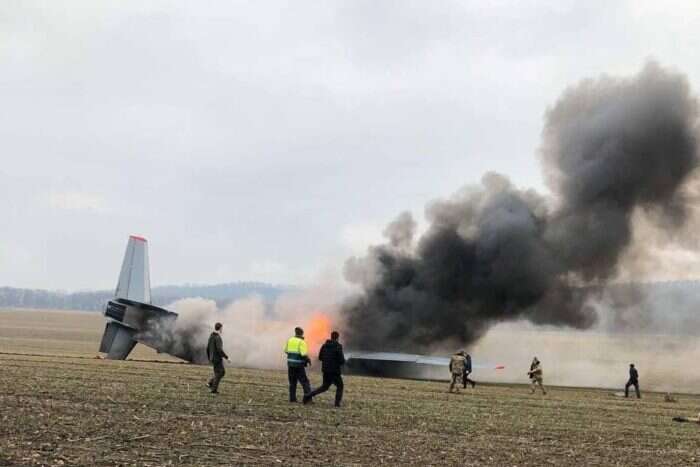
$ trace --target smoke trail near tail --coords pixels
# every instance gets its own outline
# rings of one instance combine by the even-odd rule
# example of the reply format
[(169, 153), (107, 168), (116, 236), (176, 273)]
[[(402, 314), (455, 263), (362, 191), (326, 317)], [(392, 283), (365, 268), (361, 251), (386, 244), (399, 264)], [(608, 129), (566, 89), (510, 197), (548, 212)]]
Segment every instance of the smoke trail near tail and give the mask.
[(336, 310), (334, 303), (336, 293), (326, 288), (316, 288), (308, 291), (290, 292), (279, 297), (272, 304), (254, 295), (219, 308), (215, 301), (201, 298), (189, 298), (176, 301), (168, 307), (177, 313), (177, 319), (157, 320), (148, 324), (139, 339), (162, 351), (194, 363), (207, 364), (206, 345), (216, 322), (223, 323), (223, 339), (224, 349), (229, 356), (231, 364), (238, 367), (261, 368), (282, 368), (286, 366), (286, 358), (282, 351), (286, 341), (293, 333), (296, 326), (305, 328), (305, 338), (312, 356), (316, 355), (322, 344), (329, 337)]
[(341, 310), (350, 344), (353, 348), (415, 351), (449, 339), (468, 344), (477, 340), (495, 323), (521, 318), (537, 323), (587, 328), (596, 322), (595, 310), (586, 303), (591, 293), (619, 273), (623, 256), (633, 237), (633, 215), (642, 215), (667, 231), (681, 228), (688, 218), (688, 203), (682, 188), (698, 165), (698, 107), (684, 76), (649, 62), (636, 76), (625, 80), (608, 77), (584, 81), (566, 91), (546, 114), (541, 146), (541, 162), (551, 194), (545, 197), (532, 190), (519, 190), (505, 177), (491, 172), (483, 177), (480, 187), (467, 187), (449, 199), (432, 202), (425, 211), (430, 228), (420, 238), (415, 239), (416, 224), (408, 213), (403, 213), (384, 231), (389, 243), (371, 248), (364, 258), (351, 258), (345, 266), (346, 279), (361, 286), (362, 292), (346, 301)]

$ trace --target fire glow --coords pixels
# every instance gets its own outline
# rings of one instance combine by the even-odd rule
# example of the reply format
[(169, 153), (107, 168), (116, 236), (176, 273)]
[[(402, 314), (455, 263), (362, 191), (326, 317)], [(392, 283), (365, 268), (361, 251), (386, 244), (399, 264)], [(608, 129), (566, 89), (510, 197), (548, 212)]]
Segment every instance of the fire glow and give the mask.
[(315, 313), (311, 318), (305, 330), (305, 336), (309, 349), (312, 354), (316, 354), (324, 342), (330, 337), (331, 330), (331, 321), (329, 317), (322, 313)]

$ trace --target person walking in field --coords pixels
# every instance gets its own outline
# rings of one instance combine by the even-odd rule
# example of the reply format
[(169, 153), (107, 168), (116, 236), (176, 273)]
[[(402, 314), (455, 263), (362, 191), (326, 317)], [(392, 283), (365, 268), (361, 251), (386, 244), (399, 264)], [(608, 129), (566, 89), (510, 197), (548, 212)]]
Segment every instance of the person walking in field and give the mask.
[(634, 386), (637, 398), (640, 399), (641, 397), (638, 378), (638, 372), (633, 363), (629, 366), (629, 379), (625, 386), (625, 397), (627, 398), (629, 395), (629, 387)]
[(342, 399), (344, 386), (341, 371), (342, 366), (345, 364), (345, 359), (342, 346), (339, 342), (339, 332), (333, 331), (329, 339), (322, 346), (319, 352), (319, 359), (322, 363), (323, 384), (303, 398), (304, 404), (312, 402), (314, 396), (318, 395), (328, 390), (332, 384), (336, 386), (335, 401), (335, 407), (340, 407)]
[(295, 327), (295, 336), (289, 338), (285, 347), (284, 352), (287, 356), (289, 388), (289, 402), (297, 402), (296, 391), (298, 382), (302, 387), (305, 398), (311, 391), (310, 383), (306, 374), (305, 367), (311, 363), (308, 353), (308, 348), (304, 338), (304, 330), (300, 327)]
[(472, 372), (472, 360), (470, 355), (466, 353), (465, 360), (465, 365), (464, 372), (462, 376), (462, 380), (463, 388), (466, 389), (468, 382), (474, 389), (475, 385), (475, 381), (471, 380), (469, 376)]
[(213, 367), (214, 374), (207, 384), (212, 394), (218, 394), (218, 388), (221, 380), (225, 374), (223, 359), (229, 360), (229, 358), (223, 349), (223, 344), (221, 336), (223, 325), (217, 322), (214, 329), (209, 338), (207, 348), (207, 355), (209, 360)]
[(531, 394), (534, 394), (537, 386), (541, 388), (543, 396), (547, 394), (543, 383), (543, 371), (541, 363), (535, 356), (528, 372), (528, 375), (531, 380), (532, 385), (531, 390)]
[(451, 358), (449, 364), (449, 369), (452, 377), (451, 382), (449, 389), (450, 393), (454, 391), (459, 392), (459, 383), (463, 376), (465, 369), (466, 363), (465, 352), (461, 350), (455, 353)]

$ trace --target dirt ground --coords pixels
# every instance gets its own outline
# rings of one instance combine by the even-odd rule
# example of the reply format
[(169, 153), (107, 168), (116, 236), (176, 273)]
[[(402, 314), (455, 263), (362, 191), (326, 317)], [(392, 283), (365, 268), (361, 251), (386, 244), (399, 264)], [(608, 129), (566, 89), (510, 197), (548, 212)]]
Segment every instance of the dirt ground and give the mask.
[[(321, 395), (311, 407), (288, 403), (285, 372), (229, 368), (219, 396), (210, 395), (204, 385), (210, 373), (208, 368), (168, 361), (147, 349), (139, 349), (134, 361), (114, 362), (94, 358), (103, 324), (102, 316), (82, 313), (0, 311), (0, 466), (58, 465), (69, 466), (127, 466), (330, 465), (485, 465), (502, 466), (589, 465), (607, 466), (618, 465), (669, 466), (700, 464), (700, 425), (670, 421), (674, 415), (695, 415), (700, 409), (700, 397), (679, 395), (676, 403), (665, 402), (662, 394), (644, 393), (642, 401), (614, 397), (609, 390), (551, 388), (546, 396), (530, 394), (524, 385), (478, 385), (476, 389), (448, 395), (446, 383), (346, 377), (345, 407), (333, 409), (332, 394)], [(317, 384), (321, 376), (312, 372), (312, 383)]]

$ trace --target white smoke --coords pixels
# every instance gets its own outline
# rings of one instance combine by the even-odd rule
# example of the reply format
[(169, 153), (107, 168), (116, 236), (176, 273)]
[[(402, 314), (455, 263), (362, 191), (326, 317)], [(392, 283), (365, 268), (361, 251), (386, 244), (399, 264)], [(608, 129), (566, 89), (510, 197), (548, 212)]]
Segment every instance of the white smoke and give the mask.
[(258, 295), (236, 301), (220, 310), (213, 300), (198, 298), (187, 298), (175, 302), (168, 307), (179, 314), (174, 326), (177, 334), (184, 336), (198, 347), (204, 348), (216, 322), (223, 323), (222, 339), (225, 351), (228, 355), (233, 366), (240, 367), (274, 369), (284, 368), (286, 364), (283, 349), (287, 339), (293, 335), (295, 326), (301, 326), (306, 330), (310, 351), (315, 351), (320, 343), (329, 337), (328, 335), (310, 335), (312, 322), (320, 316), (325, 316), (331, 325), (338, 325), (336, 301), (338, 296), (334, 290), (318, 288), (284, 295), (271, 304)]

